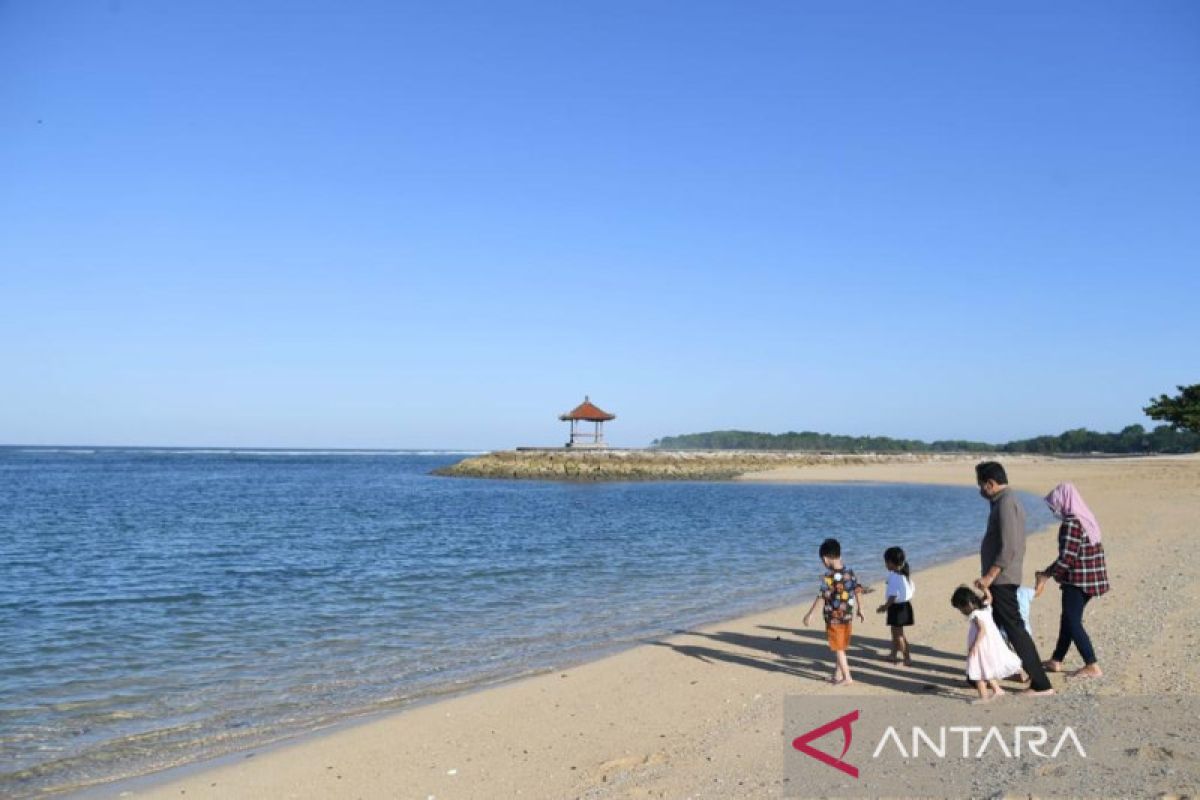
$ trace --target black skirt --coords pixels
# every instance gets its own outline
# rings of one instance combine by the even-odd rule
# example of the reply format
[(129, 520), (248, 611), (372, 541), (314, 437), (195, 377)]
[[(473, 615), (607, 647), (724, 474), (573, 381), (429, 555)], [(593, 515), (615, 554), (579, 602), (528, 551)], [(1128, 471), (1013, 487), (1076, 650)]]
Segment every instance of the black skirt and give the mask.
[(887, 614), (887, 625), (891, 627), (904, 627), (914, 625), (914, 616), (912, 606), (910, 602), (903, 602), (901, 603), (895, 603), (888, 607)]

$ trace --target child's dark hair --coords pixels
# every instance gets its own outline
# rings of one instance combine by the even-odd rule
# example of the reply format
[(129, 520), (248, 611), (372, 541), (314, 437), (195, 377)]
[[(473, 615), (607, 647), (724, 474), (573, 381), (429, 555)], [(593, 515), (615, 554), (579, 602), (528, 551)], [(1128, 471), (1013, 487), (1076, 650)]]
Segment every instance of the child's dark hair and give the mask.
[(910, 572), (905, 553), (902, 548), (894, 546), (885, 550), (884, 557), (885, 563), (889, 565), (894, 565), (894, 571), (909, 579)]
[(985, 607), (983, 598), (967, 585), (961, 585), (953, 591), (951, 599), (952, 606), (960, 610), (976, 610)]
[(819, 556), (822, 558), (839, 558), (841, 555), (841, 549), (840, 544), (837, 539), (830, 538), (823, 541), (819, 548)]

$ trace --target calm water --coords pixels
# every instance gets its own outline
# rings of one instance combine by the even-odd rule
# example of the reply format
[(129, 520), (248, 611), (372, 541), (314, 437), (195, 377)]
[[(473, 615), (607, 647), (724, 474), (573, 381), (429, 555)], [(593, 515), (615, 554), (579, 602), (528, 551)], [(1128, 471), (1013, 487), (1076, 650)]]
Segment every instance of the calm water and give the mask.
[[(262, 743), (353, 715), (564, 664), (673, 629), (810, 597), (818, 541), (833, 534), (841, 539), (850, 564), (870, 579), (881, 577), (884, 546), (901, 544), (916, 567), (976, 551), (987, 507), (971, 489), (912, 486), (834, 485), (790, 486), (716, 483), (563, 484), (435, 478), (427, 473), (461, 455), (236, 451), (36, 450), (0, 449), (0, 795), (24, 795), (142, 772)], [(1038, 503), (1027, 502), (1033, 524), (1050, 522)]]

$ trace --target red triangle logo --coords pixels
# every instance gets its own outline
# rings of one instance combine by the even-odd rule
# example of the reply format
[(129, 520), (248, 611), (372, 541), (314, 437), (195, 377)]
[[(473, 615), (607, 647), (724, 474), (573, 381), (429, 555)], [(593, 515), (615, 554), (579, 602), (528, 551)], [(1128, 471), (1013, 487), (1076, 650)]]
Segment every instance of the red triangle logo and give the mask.
[[(860, 711), (856, 710), (810, 731), (793, 740), (792, 745), (795, 749), (832, 767), (844, 772), (854, 778), (859, 778), (859, 770), (854, 766), (842, 760), (848, 751), (852, 740), (852, 723), (858, 720)], [(809, 743), (839, 729), (842, 731), (844, 743), (840, 757), (836, 758), (826, 753), (809, 746)]]

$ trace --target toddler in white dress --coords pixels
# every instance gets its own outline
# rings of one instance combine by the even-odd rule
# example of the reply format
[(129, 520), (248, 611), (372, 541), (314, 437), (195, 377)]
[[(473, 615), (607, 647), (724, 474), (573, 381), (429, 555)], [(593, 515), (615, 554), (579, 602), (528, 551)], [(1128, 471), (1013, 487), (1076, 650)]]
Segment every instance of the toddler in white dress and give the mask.
[(999, 685), (1000, 679), (1019, 673), (1022, 667), (1020, 659), (1005, 643), (993, 619), (990, 603), (990, 594), (985, 589), (982, 599), (971, 587), (961, 586), (952, 594), (951, 604), (969, 619), (967, 669), (969, 679), (975, 682), (979, 697), (971, 702), (988, 702), (1006, 693)]

